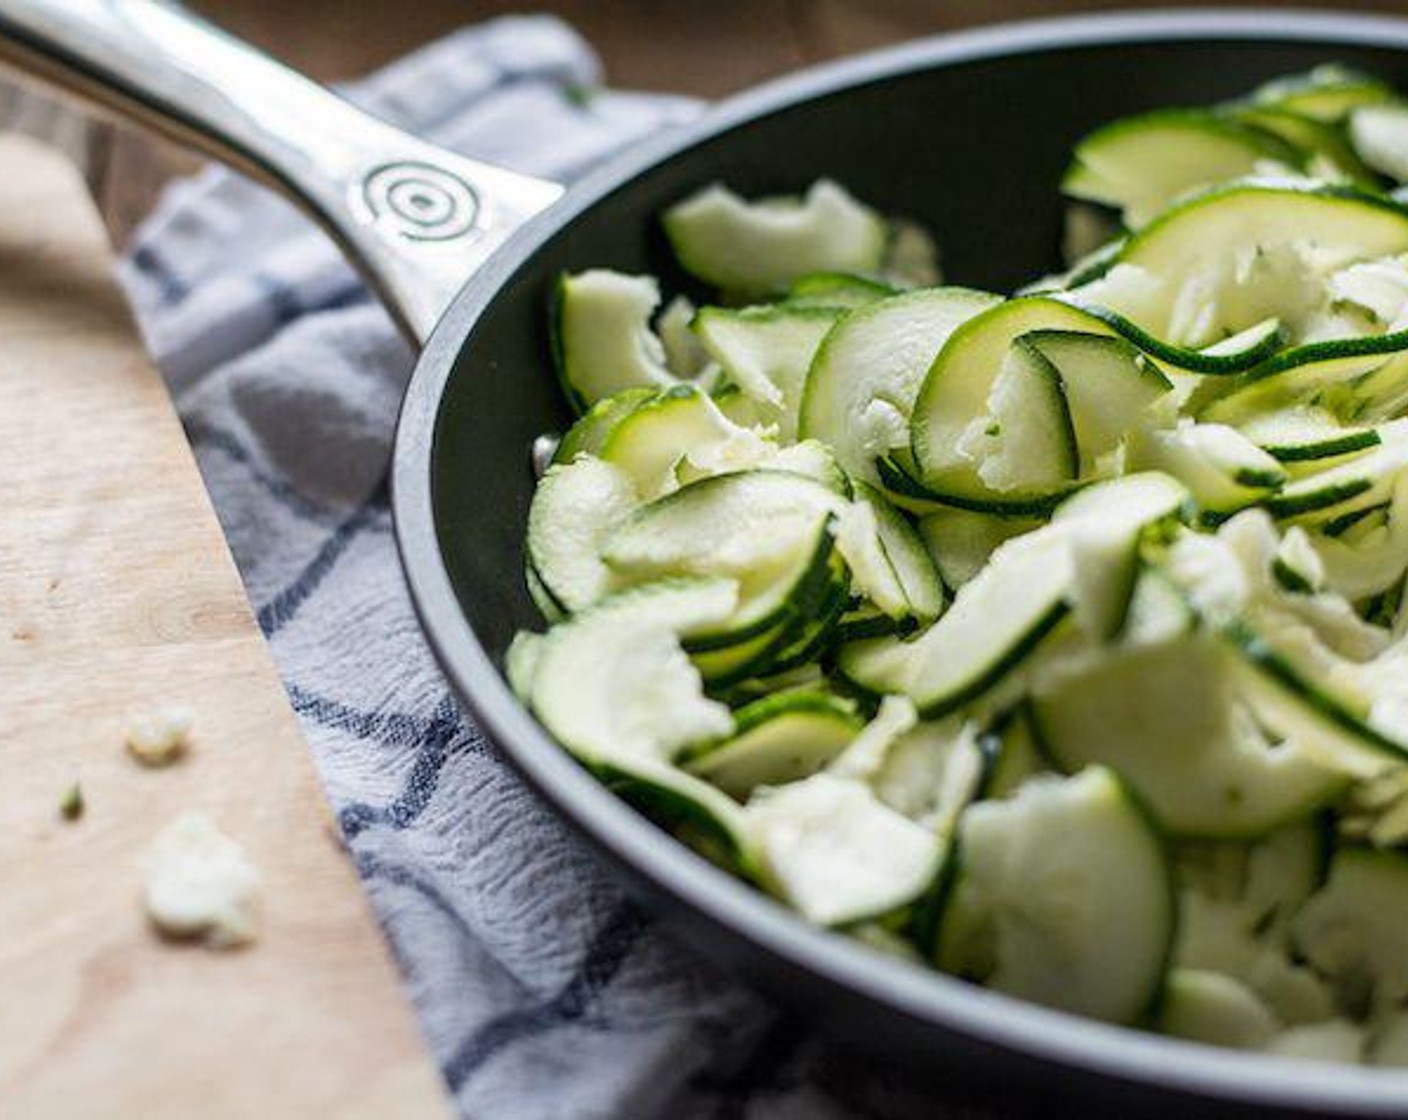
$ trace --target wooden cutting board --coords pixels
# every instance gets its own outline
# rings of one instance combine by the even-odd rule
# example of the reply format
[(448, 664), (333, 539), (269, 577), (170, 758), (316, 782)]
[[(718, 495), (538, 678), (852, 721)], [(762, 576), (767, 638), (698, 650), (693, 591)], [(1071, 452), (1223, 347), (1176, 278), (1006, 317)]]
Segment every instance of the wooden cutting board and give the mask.
[[(0, 1114), (9, 1120), (203, 1118), (442, 1117), (448, 1114), (442, 1084), (414, 1023), (387, 950), (331, 821), (309, 755), (256, 625), (177, 418), (142, 348), (115, 282), (105, 236), (75, 171), (33, 142), (0, 138)], [(164, 942), (150, 930), (140, 905), (141, 861), (154, 836), (176, 813), (204, 809), (264, 873), (262, 936), (255, 946), (230, 952)], [(144, 770), (125, 754), (122, 737), (129, 715), (166, 704), (185, 704), (195, 712), (194, 750), (174, 768)], [(87, 811), (74, 823), (60, 818), (59, 803), (74, 780), (81, 781)]]

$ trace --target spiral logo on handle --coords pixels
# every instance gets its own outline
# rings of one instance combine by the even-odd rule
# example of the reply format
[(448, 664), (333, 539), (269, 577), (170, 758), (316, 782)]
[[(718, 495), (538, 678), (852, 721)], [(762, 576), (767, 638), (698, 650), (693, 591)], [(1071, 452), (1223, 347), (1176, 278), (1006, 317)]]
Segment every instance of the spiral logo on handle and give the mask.
[(421, 241), (447, 241), (462, 237), (473, 229), (479, 208), (478, 200), (472, 188), (460, 178), (440, 167), (412, 161), (401, 161), (380, 166), (366, 175), (361, 186), (362, 200), (373, 223), (382, 230), (408, 240)]

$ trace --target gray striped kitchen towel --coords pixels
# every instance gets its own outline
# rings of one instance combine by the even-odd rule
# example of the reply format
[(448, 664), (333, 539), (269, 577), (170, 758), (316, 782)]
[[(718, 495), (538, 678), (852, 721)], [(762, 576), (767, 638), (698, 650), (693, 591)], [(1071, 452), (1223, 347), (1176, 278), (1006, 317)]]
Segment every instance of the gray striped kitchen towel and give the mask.
[[(463, 1116), (476, 1118), (935, 1115), (934, 1105), (823, 1056), (806, 1029), (714, 973), (664, 936), (608, 882), (586, 851), (534, 798), (457, 707), (418, 632), (396, 559), (384, 486), (394, 417), (413, 356), (332, 245), (287, 204), (230, 172), (214, 168), (173, 187), (136, 237), (122, 270), (148, 341), (168, 378), (257, 613), (312, 747), (346, 839), (396, 953), (427, 1037)], [(554, 19), (506, 18), (452, 35), (349, 89), (354, 100), (445, 145), (528, 172), (566, 181), (637, 138), (693, 117), (701, 107), (691, 100), (602, 90), (597, 60), (576, 34)]]

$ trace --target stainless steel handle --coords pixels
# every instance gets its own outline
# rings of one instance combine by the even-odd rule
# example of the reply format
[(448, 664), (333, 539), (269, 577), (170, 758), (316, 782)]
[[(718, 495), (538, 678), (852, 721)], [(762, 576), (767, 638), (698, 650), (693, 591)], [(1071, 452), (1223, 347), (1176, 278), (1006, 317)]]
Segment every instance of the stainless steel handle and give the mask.
[(154, 0), (0, 0), (0, 59), (120, 115), (146, 123), (284, 191), (322, 223), (366, 276), (414, 341), (423, 341), (466, 279), (512, 231), (561, 195), (561, 186), (464, 158), (431, 145), (359, 110), (321, 86), (180, 9)]

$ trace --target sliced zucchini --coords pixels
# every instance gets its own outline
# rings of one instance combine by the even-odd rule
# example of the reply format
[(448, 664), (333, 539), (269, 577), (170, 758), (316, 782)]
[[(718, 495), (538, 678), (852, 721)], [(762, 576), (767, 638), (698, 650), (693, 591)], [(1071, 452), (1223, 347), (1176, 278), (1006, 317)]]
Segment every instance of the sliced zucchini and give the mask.
[(785, 196), (747, 202), (720, 184), (708, 187), (666, 210), (662, 223), (680, 264), (693, 275), (723, 291), (745, 296), (764, 296), (784, 293), (798, 279), (812, 273), (832, 271), (866, 273), (878, 271), (883, 262), (888, 239), (887, 222), (836, 184), (824, 179), (816, 181), (803, 197)]
[(568, 612), (578, 611), (597, 601), (615, 587), (611, 571), (599, 558), (602, 544), (639, 504), (633, 482), (622, 470), (584, 453), (569, 463), (550, 466), (535, 491), (528, 515), (527, 552), (534, 573), (555, 603)]
[(901, 293), (901, 289), (874, 277), (842, 272), (820, 272), (806, 275), (797, 279), (788, 290), (785, 302), (787, 306), (797, 308), (821, 308), (847, 310), (865, 306)]
[[(1312, 241), (1306, 231), (1312, 231), (1316, 271), (1329, 272), (1361, 260), (1408, 251), (1408, 212), (1381, 197), (1344, 186), (1286, 181), (1246, 180), (1216, 188), (1173, 207), (1130, 238), (1120, 251), (1119, 263), (1138, 269), (1154, 283), (1136, 310), (1109, 303), (1153, 335), (1185, 345), (1196, 345), (1217, 331), (1236, 332), (1305, 300), (1310, 278), (1300, 251)], [(1234, 295), (1238, 306), (1223, 306)]]
[(959, 828), (956, 878), (941, 918), (936, 958), (940, 968), (1019, 998), (1108, 1021), (1133, 1024), (1149, 1012), (1161, 990), (1176, 926), (1176, 900), (1161, 839), (1138, 803), (1112, 771), (1095, 767), (1071, 778), (1034, 778), (1008, 800), (981, 802), (968, 809)]
[(1408, 106), (1394, 102), (1358, 106), (1349, 114), (1348, 127), (1350, 141), (1356, 153), (1368, 166), (1400, 184), (1408, 182)]
[(839, 518), (836, 545), (851, 567), (854, 586), (891, 617), (926, 624), (936, 619), (945, 607), (944, 589), (936, 569), (916, 530), (879, 490), (859, 480), (856, 484), (857, 502)]
[(589, 765), (607, 764), (629, 769), (636, 763), (664, 764), (691, 745), (728, 736), (734, 720), (725, 706), (702, 696), (700, 677), (680, 646), (681, 637), (722, 623), (737, 607), (737, 585), (728, 580), (675, 580), (619, 593), (551, 629), (537, 650), (531, 674), (530, 707), (547, 728), (571, 752)]
[(980, 742), (989, 759), (986, 781), (982, 791), (984, 797), (995, 799), (1007, 798), (1013, 795), (1030, 779), (1049, 770), (1042, 752), (1037, 745), (1027, 708), (1023, 705), (1000, 718), (989, 731), (984, 734)]
[(983, 793), (989, 779), (990, 759), (980, 744), (973, 725), (952, 719), (934, 723), (920, 723), (897, 735), (869, 782), (882, 802), (946, 838), (951, 837), (962, 812)]
[(1162, 1032), (1173, 1037), (1235, 1049), (1256, 1050), (1263, 1048), (1281, 1031), (1281, 1024), (1260, 998), (1242, 982), (1220, 973), (1193, 969), (1174, 969), (1170, 973), (1159, 1011), (1158, 1027)]
[(850, 475), (876, 483), (875, 457), (909, 445), (908, 421), (916, 392), (937, 353), (958, 326), (999, 301), (1000, 297), (964, 288), (939, 288), (889, 297), (852, 312), (838, 323), (820, 346), (806, 378), (799, 424), (800, 435), (826, 441)]
[(1002, 544), (986, 567), (959, 591), (948, 611), (922, 635), (907, 641), (886, 638), (851, 644), (839, 650), (837, 667), (852, 682), (873, 693), (896, 693), (909, 696), (923, 715), (930, 719), (960, 708), (1005, 681), (1069, 613), (1070, 555), (1068, 539), (1059, 532), (1041, 530)]
[(697, 312), (695, 306), (686, 296), (676, 296), (666, 306), (657, 319), (656, 330), (664, 351), (667, 368), (678, 378), (701, 382), (711, 369), (712, 359), (691, 327)]
[(820, 577), (824, 580), (831, 550), (828, 521), (845, 504), (824, 485), (798, 475), (772, 471), (748, 471), (703, 479), (640, 508), (604, 539), (600, 557), (622, 583), (640, 583), (677, 576), (719, 577), (738, 581), (739, 599), (736, 609), (718, 628), (691, 635), (692, 650), (724, 649), (767, 632), (795, 609), (797, 598)]
[(626, 275), (601, 268), (574, 274), (565, 274), (558, 280), (553, 318), (553, 347), (560, 375), (571, 401), (584, 408), (626, 389), (666, 387), (678, 381), (666, 366), (664, 348), (649, 323), (661, 296), (654, 277)]
[(940, 871), (947, 847), (936, 834), (884, 805), (863, 782), (823, 772), (787, 785), (757, 790), (745, 808), (748, 831), (758, 851), (765, 884), (809, 920), (827, 926), (845, 925), (881, 916), (909, 904), (928, 888)]
[(735, 736), (688, 759), (685, 770), (714, 784), (734, 798), (743, 801), (759, 786), (776, 786), (806, 778), (822, 769), (856, 737), (864, 723), (857, 715), (854, 703), (823, 692), (801, 691), (764, 698), (735, 712)]
[(1265, 83), (1252, 93), (1250, 100), (1253, 105), (1271, 106), (1322, 122), (1333, 123), (1341, 121), (1355, 108), (1388, 100), (1393, 97), (1392, 88), (1376, 78), (1337, 63), (1318, 65), (1306, 73), (1275, 79)]
[(1059, 331), (1037, 331), (1022, 337), (1058, 370), (1079, 451), (1080, 473), (1087, 476), (1094, 472), (1099, 459), (1114, 450), (1124, 435), (1154, 403), (1173, 389), (1173, 383), (1125, 339), (1079, 332)]
[(1321, 465), (1326, 461), (1372, 448), (1382, 441), (1375, 428), (1345, 426), (1324, 409), (1306, 405), (1295, 405), (1286, 408), (1258, 413), (1239, 426), (1239, 431), (1273, 458), (1284, 464), (1306, 464)]
[(1287, 471), (1271, 456), (1230, 426), (1208, 423), (1195, 424), (1185, 420), (1173, 429), (1140, 428), (1131, 437), (1126, 461), (1131, 469), (1163, 471), (1182, 482), (1205, 515), (1224, 516), (1266, 499), (1287, 483)]
[(1140, 793), (1165, 829), (1179, 836), (1222, 839), (1255, 837), (1309, 814), (1343, 790), (1347, 782), (1340, 773), (1322, 767), (1292, 741), (1273, 745), (1235, 704), (1222, 645), (1214, 638), (1195, 632), (1116, 651), (1041, 686), (1032, 704), (1040, 739), (1061, 770), (1074, 773), (1093, 763), (1112, 767)]
[(1408, 957), (1403, 948), (1403, 930), (1408, 927), (1408, 858), (1401, 852), (1344, 847), (1333, 856), (1326, 885), (1307, 901), (1294, 920), (1291, 931), (1298, 952), (1334, 984), (1347, 1005), (1384, 1011), (1401, 1003), (1408, 994)]
[(1383, 504), (1392, 496), (1398, 477), (1408, 466), (1408, 421), (1396, 421), (1379, 428), (1379, 444), (1362, 454), (1324, 470), (1292, 481), (1265, 503), (1267, 510), (1279, 518), (1297, 518), (1313, 513), (1326, 517), (1338, 517), (1360, 509)]
[(1312, 177), (1333, 181), (1345, 181), (1366, 189), (1375, 190), (1379, 189), (1379, 180), (1372, 170), (1361, 160), (1339, 127), (1281, 108), (1242, 103), (1227, 107), (1226, 111), (1236, 119), (1276, 135), (1302, 153), (1306, 173)]
[(1159, 110), (1117, 121), (1094, 131), (1079, 142), (1060, 186), (1064, 195), (1098, 203), (1120, 210), (1127, 227), (1137, 230), (1166, 209), (1174, 201), (1198, 188), (1268, 170), (1285, 171), (1300, 166), (1300, 154), (1274, 134), (1208, 110)]
[(577, 420), (557, 444), (552, 461), (556, 463), (570, 463), (580, 454), (600, 455), (605, 442), (618, 423), (641, 405), (656, 398), (657, 391), (648, 387), (625, 390), (596, 402)]
[(1041, 523), (1034, 518), (1010, 517), (956, 508), (940, 508), (926, 514), (918, 520), (919, 533), (931, 556), (945, 585), (954, 591), (971, 580), (985, 565), (994, 550), (1007, 540), (1036, 528)]
[(1357, 1064), (1361, 1059), (1365, 1043), (1365, 1028), (1342, 1019), (1331, 1019), (1324, 1022), (1306, 1024), (1281, 1032), (1264, 1047), (1265, 1052), (1284, 1057), (1339, 1064)]
[(740, 389), (763, 407), (763, 416), (779, 425), (779, 436), (786, 441), (795, 438), (804, 381), (816, 350), (839, 315), (829, 308), (798, 308), (786, 305), (730, 309), (709, 307), (701, 310), (694, 319), (693, 328), (707, 352)]
[(1081, 457), (1061, 375), (1040, 350), (1022, 337), (1012, 342), (989, 394), (986, 414), (973, 421), (960, 442), (959, 450), (975, 462), (978, 476), (987, 488), (1005, 494), (1046, 494), (1066, 491), (1078, 476)]
[(695, 461), (703, 473), (715, 473), (732, 465), (751, 466), (772, 453), (776, 448), (753, 430), (733, 422), (707, 393), (693, 385), (681, 384), (664, 391), (639, 404), (615, 424), (602, 443), (600, 457), (628, 474), (643, 499), (650, 499), (672, 491), (680, 484), (680, 464)]

